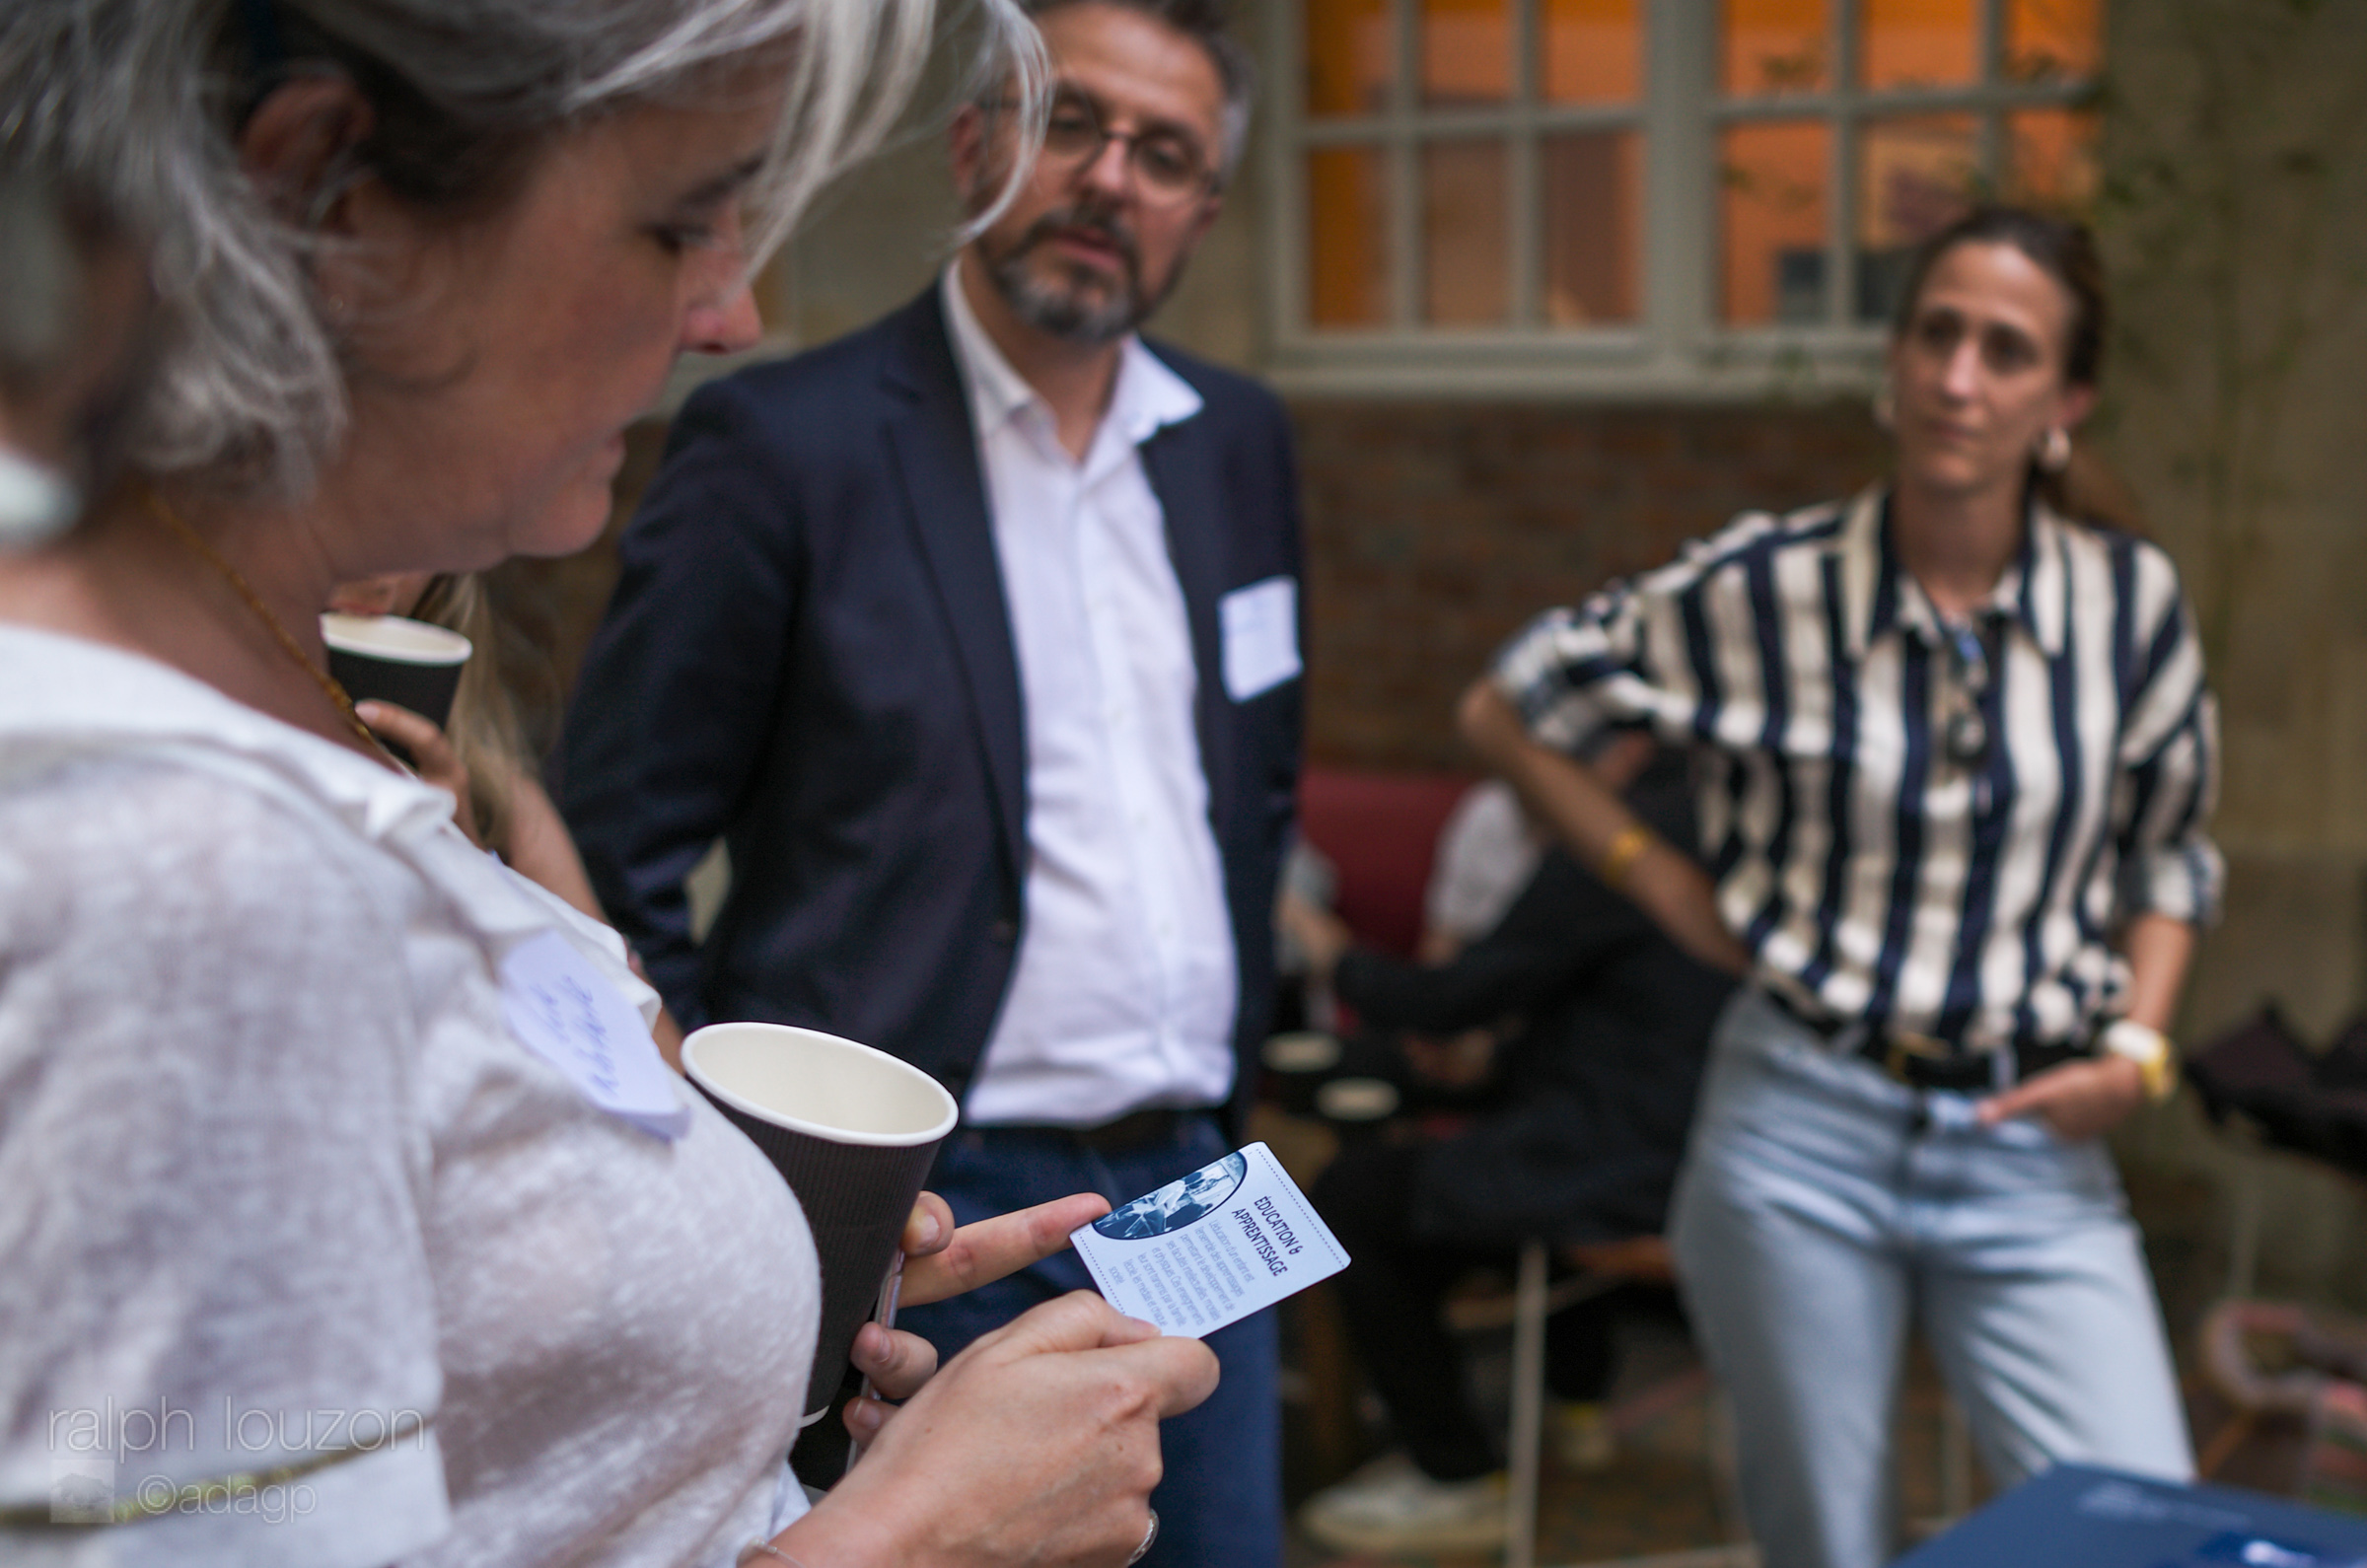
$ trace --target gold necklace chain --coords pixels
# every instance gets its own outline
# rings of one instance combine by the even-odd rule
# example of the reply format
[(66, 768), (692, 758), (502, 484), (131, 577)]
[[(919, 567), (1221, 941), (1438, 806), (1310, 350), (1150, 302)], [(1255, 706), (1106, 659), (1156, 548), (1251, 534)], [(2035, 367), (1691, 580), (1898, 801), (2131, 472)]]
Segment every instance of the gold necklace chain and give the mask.
[(150, 513), (227, 583), (277, 643), (284, 653), (317, 684), (369, 752), (386, 755), (382, 743), (359, 718), (352, 699), (342, 685), (307, 653), (236, 568), (177, 513), (152, 485), (143, 485), (143, 496)]

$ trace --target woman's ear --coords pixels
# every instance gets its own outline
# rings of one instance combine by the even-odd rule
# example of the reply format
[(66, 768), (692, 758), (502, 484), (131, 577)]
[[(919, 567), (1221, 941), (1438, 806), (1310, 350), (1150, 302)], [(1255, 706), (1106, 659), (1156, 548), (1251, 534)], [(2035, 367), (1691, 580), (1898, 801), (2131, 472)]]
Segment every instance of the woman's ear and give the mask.
[(2058, 424), (2066, 431), (2075, 431), (2093, 410), (2098, 399), (2098, 391), (2093, 385), (2071, 384), (2065, 388), (2060, 399)]
[(359, 151), (376, 128), (376, 111), (349, 77), (326, 70), (292, 79), (271, 91), (238, 135), (242, 165), (275, 214), (311, 240), (304, 261), (329, 331), (349, 348), (404, 288), (415, 284), (422, 233), (414, 216), (364, 165)]
[(374, 110), (352, 81), (340, 73), (324, 72), (297, 77), (271, 90), (250, 117), (238, 137), (241, 163), (276, 214), (308, 234), (339, 231), (345, 216), (341, 209), (357, 168), (355, 152), (374, 127)]
[(967, 216), (973, 211), (973, 194), (983, 177), (993, 127), (985, 110), (975, 104), (966, 104), (956, 112), (948, 132), (949, 159), (958, 198)]

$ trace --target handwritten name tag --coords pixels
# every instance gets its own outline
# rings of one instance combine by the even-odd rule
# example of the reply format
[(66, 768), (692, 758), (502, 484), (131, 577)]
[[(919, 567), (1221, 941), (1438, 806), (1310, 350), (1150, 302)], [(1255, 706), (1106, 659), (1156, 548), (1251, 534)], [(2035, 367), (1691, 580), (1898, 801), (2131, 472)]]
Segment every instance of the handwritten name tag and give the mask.
[(1223, 678), (1228, 694), (1237, 702), (1247, 700), (1302, 673), (1297, 620), (1297, 581), (1279, 575), (1225, 594), (1219, 604)]
[(577, 1090), (598, 1106), (669, 1141), (687, 1131), (691, 1113), (637, 1010), (571, 945), (556, 932), (543, 932), (520, 944), (502, 960), (499, 970), (506, 1020), (515, 1037), (568, 1077)]

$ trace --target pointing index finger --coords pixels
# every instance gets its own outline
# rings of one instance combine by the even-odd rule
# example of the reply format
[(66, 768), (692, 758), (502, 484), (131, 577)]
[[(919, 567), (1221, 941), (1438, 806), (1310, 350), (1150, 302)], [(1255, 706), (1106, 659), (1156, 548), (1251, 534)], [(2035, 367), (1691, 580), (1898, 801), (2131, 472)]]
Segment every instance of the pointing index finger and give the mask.
[(1001, 1278), (1065, 1248), (1071, 1232), (1108, 1212), (1110, 1204), (1097, 1194), (1084, 1192), (959, 1228), (942, 1250), (907, 1261), (900, 1293), (902, 1303), (914, 1306), (939, 1301)]

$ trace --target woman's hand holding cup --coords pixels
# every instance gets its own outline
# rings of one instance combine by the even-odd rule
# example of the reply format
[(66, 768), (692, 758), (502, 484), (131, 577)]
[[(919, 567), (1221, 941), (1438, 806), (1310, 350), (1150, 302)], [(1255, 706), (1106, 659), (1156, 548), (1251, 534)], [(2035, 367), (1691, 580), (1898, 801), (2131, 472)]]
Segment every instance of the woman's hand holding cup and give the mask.
[(459, 803), (455, 818), (465, 833), (481, 849), (469, 805), (470, 777), (445, 731), (429, 719), (410, 710), (383, 700), (366, 699), (355, 704), (355, 714), (374, 735), (406, 752), (418, 777), (424, 782), (450, 791)]
[[(949, 1206), (937, 1195), (924, 1190), (916, 1201), (899, 1244), (906, 1257), (898, 1299), (902, 1305), (926, 1305), (992, 1282), (1067, 1247), (1070, 1233), (1109, 1212), (1108, 1200), (1085, 1192), (957, 1228)], [(936, 1371), (936, 1349), (918, 1336), (874, 1323), (866, 1323), (858, 1332), (850, 1358), (881, 1398), (850, 1401), (843, 1415), (855, 1443), (867, 1448), (897, 1411), (882, 1401), (911, 1398)]]

